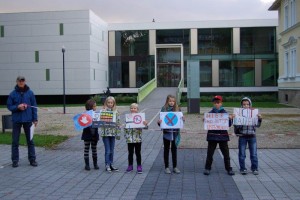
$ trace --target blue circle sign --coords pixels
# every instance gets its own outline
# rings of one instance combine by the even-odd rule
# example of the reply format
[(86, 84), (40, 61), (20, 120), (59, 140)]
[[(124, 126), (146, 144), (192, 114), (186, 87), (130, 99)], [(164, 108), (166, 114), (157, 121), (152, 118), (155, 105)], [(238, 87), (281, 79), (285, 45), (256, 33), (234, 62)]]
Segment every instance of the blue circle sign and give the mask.
[(164, 121), (167, 126), (174, 126), (178, 123), (178, 119), (177, 115), (176, 115), (173, 113), (169, 113), (165, 116)]

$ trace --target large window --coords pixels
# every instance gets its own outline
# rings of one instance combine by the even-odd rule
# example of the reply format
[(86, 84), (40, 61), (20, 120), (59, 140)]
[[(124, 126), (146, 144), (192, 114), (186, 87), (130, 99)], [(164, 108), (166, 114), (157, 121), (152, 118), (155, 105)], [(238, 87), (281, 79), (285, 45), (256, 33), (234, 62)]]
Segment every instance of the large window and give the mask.
[(216, 28), (214, 29), (198, 29), (198, 54), (231, 54), (232, 50), (232, 29), (230, 28)]
[(184, 55), (189, 55), (190, 53), (190, 30), (188, 29), (181, 29), (177, 30), (157, 30), (156, 33), (156, 43), (159, 44), (183, 44), (183, 47)]
[(149, 31), (143, 30), (135, 30), (133, 31), (116, 31), (115, 34), (115, 42), (116, 56), (145, 56), (149, 55)]
[(284, 30), (285, 30), (296, 24), (296, 19), (297, 15), (296, 17), (297, 12), (296, 8), (297, 4), (296, 6), (296, 0), (286, 0), (284, 6)]
[(241, 28), (240, 31), (240, 42), (241, 54), (264, 54), (275, 53), (276, 49), (275, 46), (276, 40), (275, 36), (276, 32), (274, 27), (259, 27), (257, 28)]
[(200, 61), (200, 87), (211, 87), (212, 85), (212, 62), (210, 61)]
[(277, 62), (274, 60), (262, 60), (262, 86), (277, 86), (278, 73)]
[(219, 86), (222, 87), (230, 87), (251, 86), (255, 86), (255, 64), (253, 60), (249, 61), (220, 61), (219, 64)]

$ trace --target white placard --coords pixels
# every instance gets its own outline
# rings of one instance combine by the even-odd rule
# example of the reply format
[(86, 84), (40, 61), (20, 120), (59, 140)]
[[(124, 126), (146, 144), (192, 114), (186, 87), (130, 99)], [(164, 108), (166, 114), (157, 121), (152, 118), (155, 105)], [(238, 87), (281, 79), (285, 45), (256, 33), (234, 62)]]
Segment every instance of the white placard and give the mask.
[(242, 108), (234, 108), (234, 112), (235, 116), (233, 120), (233, 124), (236, 125), (253, 126), (255, 126), (258, 122), (258, 118), (257, 116), (259, 112), (258, 109)]
[(35, 124), (32, 124), (31, 128), (30, 126), (30, 142), (33, 138), (34, 134)]
[(229, 117), (228, 113), (204, 113), (204, 129), (207, 130), (228, 130), (229, 128)]
[(160, 112), (160, 120), (162, 120), (160, 127), (163, 129), (182, 129), (183, 127), (183, 113), (181, 112)]
[(92, 127), (94, 128), (106, 126), (116, 126), (116, 112), (114, 111), (110, 111), (100, 110), (99, 112), (97, 111), (93, 112), (92, 117), (93, 122), (92, 123)]
[(125, 116), (126, 128), (143, 128), (146, 126), (142, 123), (145, 121), (145, 113), (129, 113), (131, 114), (126, 114)]

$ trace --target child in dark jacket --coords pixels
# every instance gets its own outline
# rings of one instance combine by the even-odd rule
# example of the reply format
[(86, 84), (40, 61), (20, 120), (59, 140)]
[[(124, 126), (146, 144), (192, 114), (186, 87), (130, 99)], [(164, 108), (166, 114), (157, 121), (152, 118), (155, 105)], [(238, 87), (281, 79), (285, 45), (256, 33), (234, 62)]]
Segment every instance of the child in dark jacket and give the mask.
[[(235, 134), (240, 137), (238, 142), (239, 154), (238, 152), (239, 158), (240, 172), (243, 176), (247, 174), (247, 169), (245, 166), (246, 152), (247, 142), (249, 147), (251, 166), (251, 170), (255, 176), (259, 174), (258, 169), (257, 145), (256, 138), (256, 128), (260, 127), (261, 126), (262, 118), (260, 114), (257, 115), (258, 119), (257, 122), (258, 123), (253, 126), (234, 125)], [(244, 108), (252, 108), (252, 103), (250, 99), (251, 98), (245, 97), (241, 100), (241, 107)]]
[[(91, 146), (94, 169), (99, 169), (99, 167), (97, 163), (97, 144), (99, 140), (98, 128), (92, 128), (92, 126), (91, 126), (83, 129), (82, 135), (81, 139), (84, 140), (84, 154), (85, 166), (85, 170), (90, 170), (89, 161), (89, 152), (90, 146)], [(90, 99), (86, 102), (85, 106), (86, 110), (96, 110), (96, 102), (92, 99)]]
[[(228, 131), (226, 130), (208, 130), (207, 137), (208, 145), (206, 162), (205, 167), (205, 169), (203, 173), (204, 175), (208, 175), (210, 174), (211, 166), (212, 165), (214, 152), (217, 146), (219, 143), (219, 147), (223, 155), (225, 168), (227, 172), (231, 176), (235, 174), (232, 170), (232, 168), (230, 162), (230, 158), (228, 144), (229, 138)], [(227, 113), (225, 109), (222, 106), (222, 97), (217, 95), (212, 99), (214, 107), (213, 108), (209, 113)], [(229, 128), (232, 124), (232, 116), (229, 116)]]

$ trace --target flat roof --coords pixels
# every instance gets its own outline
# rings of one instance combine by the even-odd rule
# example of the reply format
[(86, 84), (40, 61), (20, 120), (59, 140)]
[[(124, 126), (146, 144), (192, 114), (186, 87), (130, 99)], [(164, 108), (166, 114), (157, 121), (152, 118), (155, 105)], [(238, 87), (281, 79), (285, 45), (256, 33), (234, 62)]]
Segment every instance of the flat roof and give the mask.
[(181, 29), (204, 28), (224, 28), (247, 27), (274, 27), (278, 26), (278, 19), (246, 19), (242, 20), (218, 20), (198, 21), (176, 22), (158, 22), (136, 23), (108, 23), (108, 31), (129, 30), (148, 30), (171, 29)]

